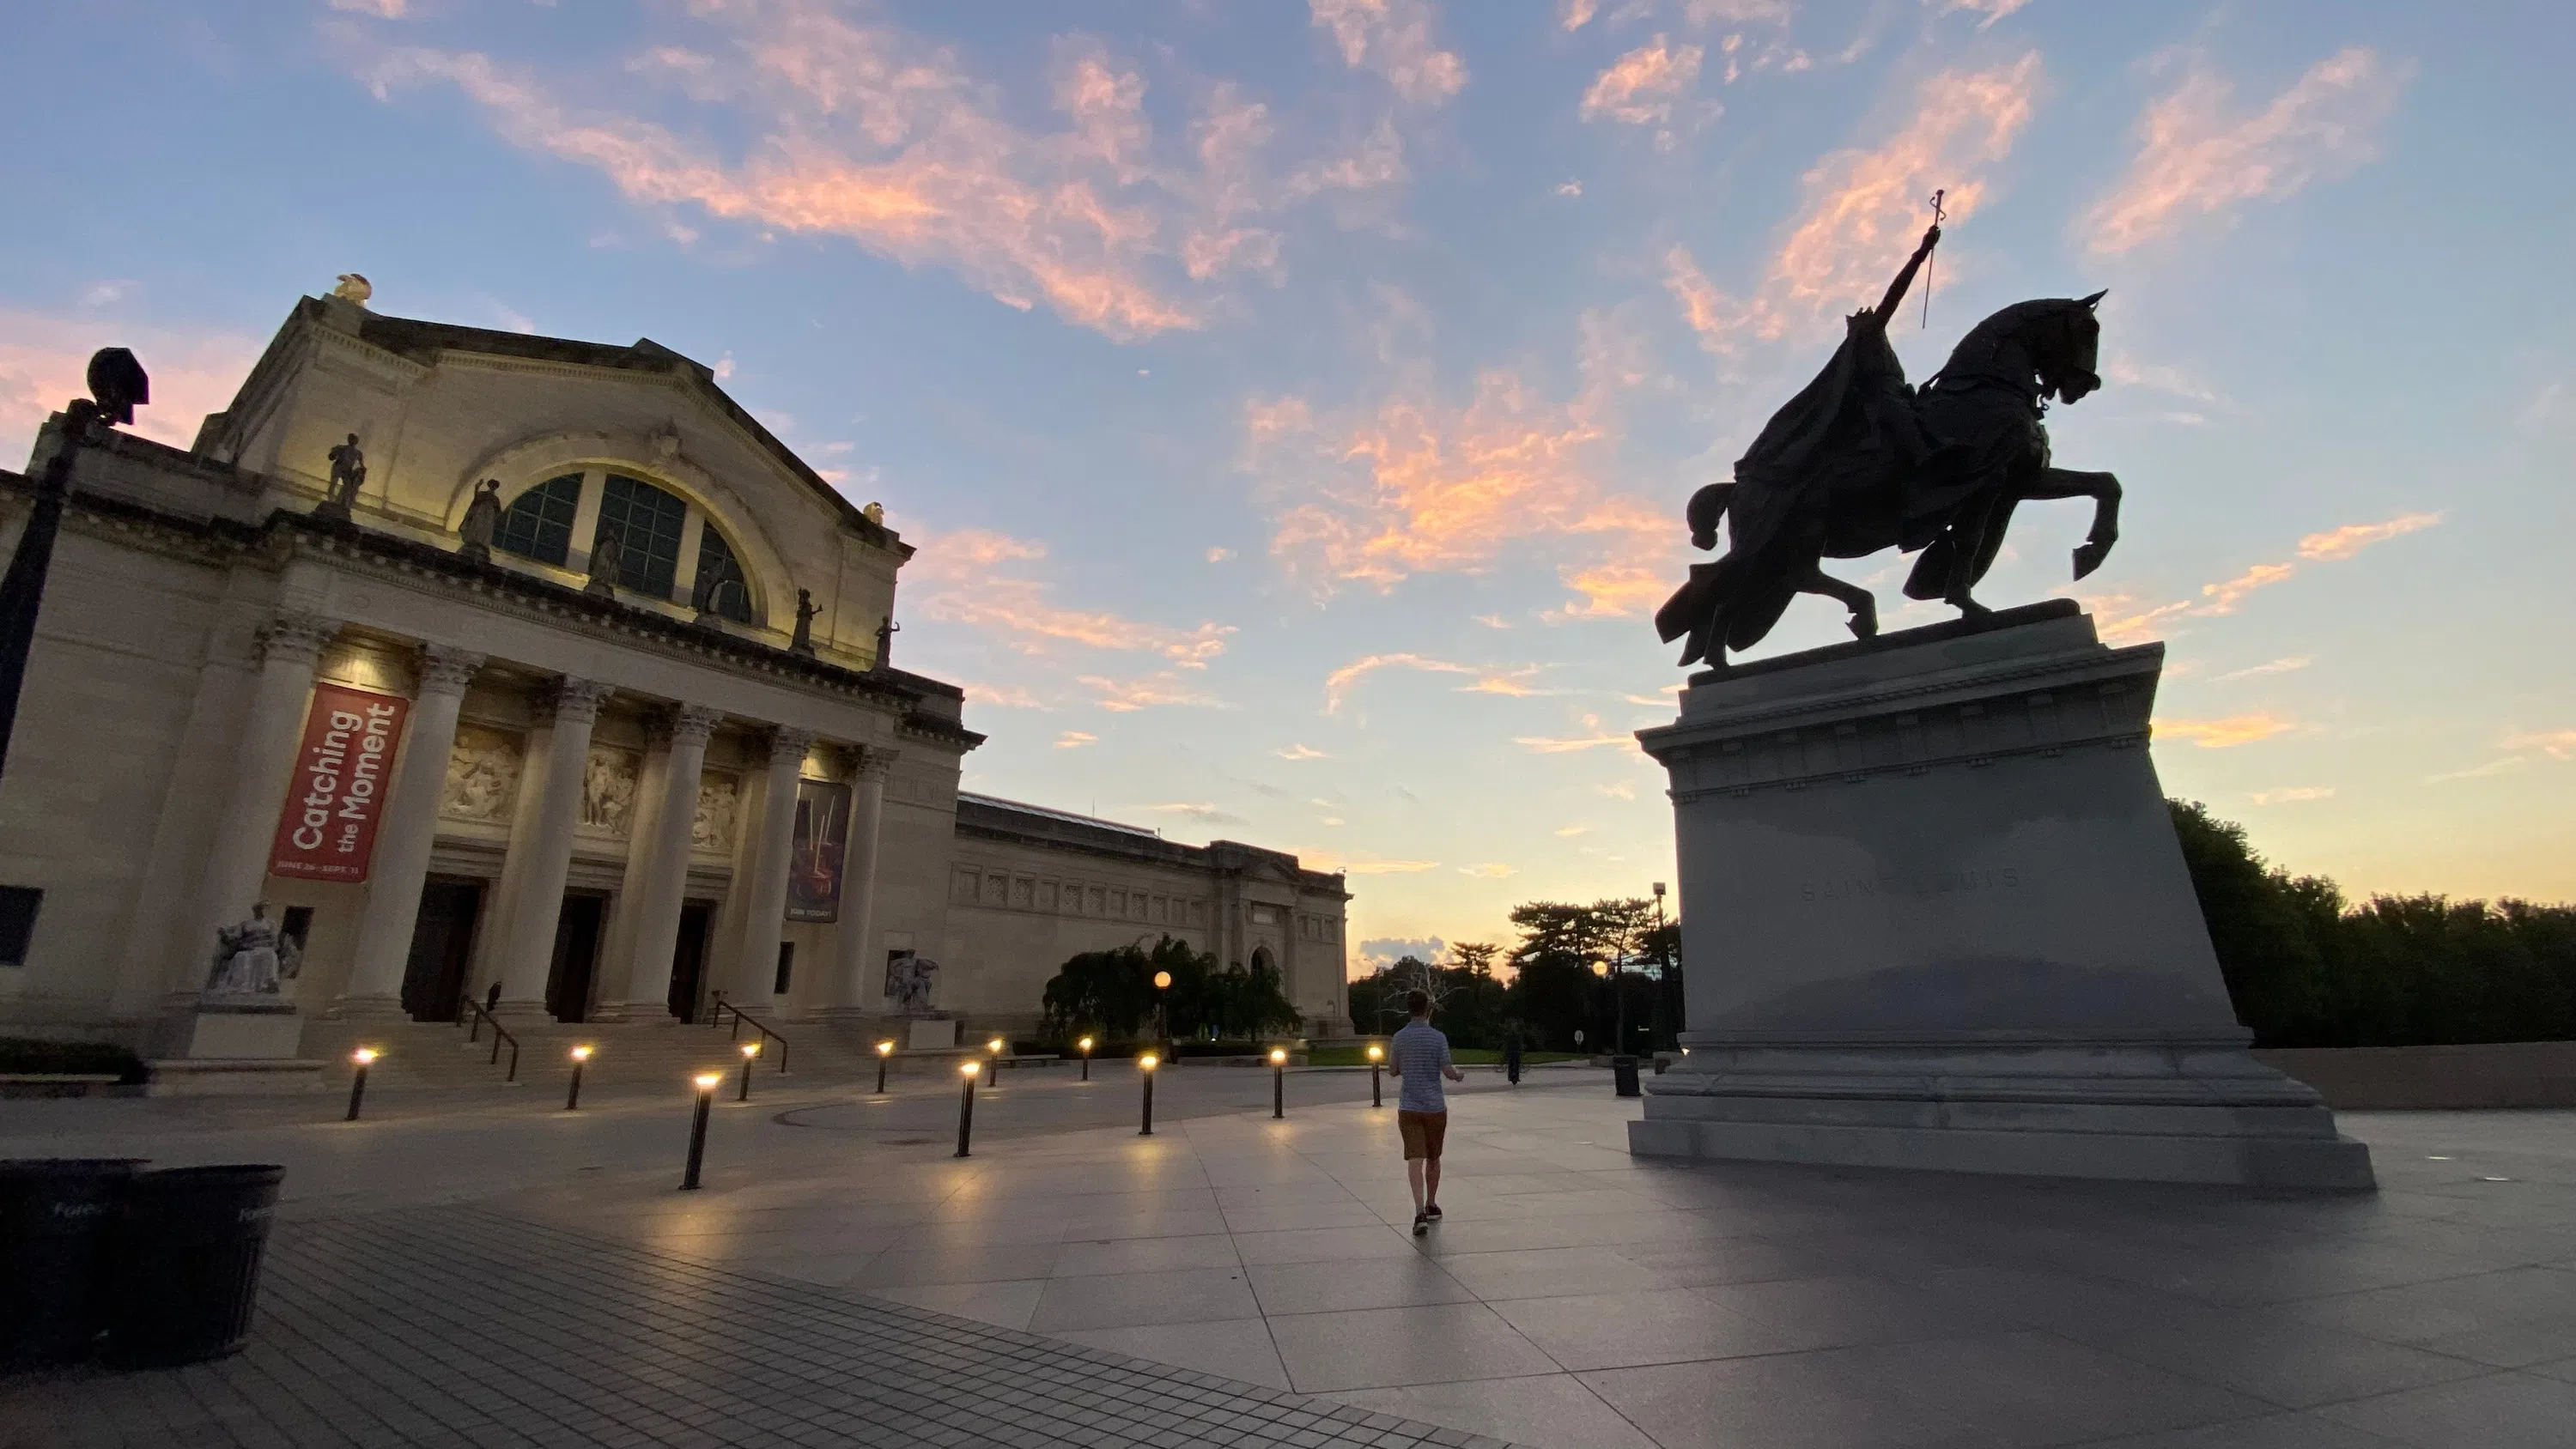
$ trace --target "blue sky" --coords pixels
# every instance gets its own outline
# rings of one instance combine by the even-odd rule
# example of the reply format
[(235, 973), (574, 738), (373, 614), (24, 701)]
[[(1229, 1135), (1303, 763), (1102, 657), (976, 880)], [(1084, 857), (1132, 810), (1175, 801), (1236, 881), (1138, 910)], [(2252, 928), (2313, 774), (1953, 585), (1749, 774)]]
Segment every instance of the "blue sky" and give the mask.
[[(2167, 787), (2247, 822), (2270, 855), (2361, 889), (2576, 897), (2576, 720), (2562, 563), (2576, 427), (2569, 16), (2560, 6), (1740, 0), (1344, 0), (991, 5), (425, 0), (212, 5), (122, 0), (16, 18), (21, 66), (0, 177), (26, 222), (0, 235), (0, 452), (14, 459), (95, 345), (135, 346), (163, 399), (146, 428), (181, 442), (222, 402), (295, 297), (362, 270), (382, 312), (612, 341), (647, 336), (717, 366), (735, 396), (923, 549), (903, 582), (901, 662), (971, 689), (969, 787), (1158, 826), (1177, 839), (1246, 838), (1352, 871), (1357, 937), (1495, 939), (1515, 901), (1639, 893), (1671, 869), (1660, 777), (1625, 736), (1668, 716), (1679, 673), (1645, 619), (1688, 562), (1677, 513), (1829, 352), (1843, 313), (1876, 299), (1943, 186), (1953, 202), (1926, 328), (1897, 338), (1917, 377), (1995, 306), (2105, 287), (2105, 391), (2050, 418), (2058, 461), (2119, 472), (2130, 490), (2119, 550), (2081, 587), (2064, 577), (2084, 505), (2027, 508), (1985, 598), (2084, 597), (2115, 639), (2168, 641), (2156, 756)], [(1836, 605), (1804, 600), (1762, 653), (1843, 638)], [(1893, 557), (1840, 566), (1878, 590), (1891, 627), (1946, 616), (1899, 602)]]

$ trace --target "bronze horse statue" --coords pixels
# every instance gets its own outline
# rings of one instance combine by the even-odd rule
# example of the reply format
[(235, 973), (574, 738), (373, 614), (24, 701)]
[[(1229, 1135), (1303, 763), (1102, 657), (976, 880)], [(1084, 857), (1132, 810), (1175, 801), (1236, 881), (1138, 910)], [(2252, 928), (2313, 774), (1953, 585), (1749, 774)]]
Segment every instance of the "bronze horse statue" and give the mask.
[(1891, 547), (1920, 555), (1904, 587), (1909, 598), (1945, 600), (1971, 619), (1991, 612), (1970, 595), (2000, 548), (2018, 502), (2088, 496), (2097, 503), (2090, 535), (2074, 552), (2074, 578), (2093, 573), (2116, 541), (2120, 486), (2113, 474), (2055, 468), (2042, 420), (2050, 399), (2073, 404), (2099, 387), (2097, 304), (2101, 296), (2019, 302), (1981, 321), (1919, 389), (1908, 386), (1885, 329), (1941, 235), (1937, 224), (1927, 232), (1879, 305), (1848, 318), (1846, 337), (1823, 372), (1770, 420), (1728, 481), (1700, 488), (1685, 511), (1694, 547), (1712, 549), (1721, 517), (1729, 523), (1729, 551), (1714, 563), (1700, 564), (1655, 617), (1662, 640), (1689, 639), (1679, 662), (1724, 667), (1727, 650), (1746, 650), (1771, 631), (1796, 593), (1823, 594), (1847, 605), (1852, 633), (1866, 639), (1878, 632), (1874, 597), (1866, 590), (1823, 573), (1821, 559), (1862, 557)]

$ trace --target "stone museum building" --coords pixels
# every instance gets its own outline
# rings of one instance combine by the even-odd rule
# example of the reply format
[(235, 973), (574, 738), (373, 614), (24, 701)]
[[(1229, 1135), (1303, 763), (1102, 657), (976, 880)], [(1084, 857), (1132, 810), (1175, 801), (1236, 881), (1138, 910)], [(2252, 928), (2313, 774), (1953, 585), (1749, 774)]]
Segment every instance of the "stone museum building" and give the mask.
[[(1275, 968), (1313, 1035), (1344, 1032), (1345, 881), (1247, 844), (1180, 845), (1147, 830), (959, 791), (961, 761), (980, 744), (957, 687), (890, 664), (899, 572), (914, 551), (872, 506), (855, 507), (724, 392), (709, 368), (650, 342), (604, 345), (380, 316), (352, 277), (333, 296), (301, 299), (234, 398), (185, 451), (104, 427), (79, 446), (0, 796), (0, 1034), (117, 1039), (164, 1060), (290, 1058), (317, 1017), (447, 1019), (496, 990), (501, 1018), (639, 1022), (698, 1017), (716, 993), (768, 1020), (849, 1021), (878, 1032), (907, 1010), (888, 982), (917, 982), (908, 1014), (978, 1030), (1025, 1030), (1066, 956), (1173, 934), (1235, 966)], [(42, 432), (25, 476), (0, 473), (1, 540), (12, 550), (66, 427), (59, 415)]]

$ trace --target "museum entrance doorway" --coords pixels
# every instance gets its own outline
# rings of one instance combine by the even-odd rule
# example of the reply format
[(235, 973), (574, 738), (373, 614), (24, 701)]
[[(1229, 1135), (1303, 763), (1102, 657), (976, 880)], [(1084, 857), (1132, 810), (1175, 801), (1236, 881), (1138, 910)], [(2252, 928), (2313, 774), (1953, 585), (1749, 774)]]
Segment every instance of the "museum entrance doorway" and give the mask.
[(694, 1022), (697, 1017), (704, 970), (707, 940), (715, 909), (714, 902), (688, 901), (683, 906), (673, 960), (667, 1004), (672, 1015), (685, 1022)]
[(559, 914), (546, 992), (547, 1011), (560, 1023), (585, 1021), (592, 997), (593, 980), (607, 901), (605, 894), (582, 892), (566, 894)]
[(482, 881), (432, 877), (424, 884), (401, 992), (401, 1005), (415, 1021), (453, 1021), (459, 1008), (484, 892)]

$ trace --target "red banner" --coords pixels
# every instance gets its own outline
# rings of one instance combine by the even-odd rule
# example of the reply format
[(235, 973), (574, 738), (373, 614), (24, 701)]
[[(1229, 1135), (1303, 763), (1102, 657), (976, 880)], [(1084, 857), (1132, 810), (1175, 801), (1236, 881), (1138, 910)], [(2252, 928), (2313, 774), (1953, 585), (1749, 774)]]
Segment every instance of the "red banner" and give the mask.
[(410, 704), (406, 699), (325, 683), (317, 686), (293, 776), (273, 844), (270, 874), (347, 883), (365, 881), (395, 753)]

